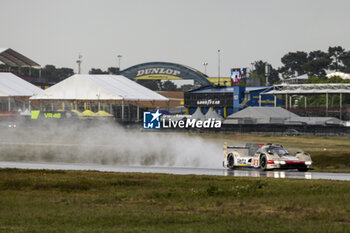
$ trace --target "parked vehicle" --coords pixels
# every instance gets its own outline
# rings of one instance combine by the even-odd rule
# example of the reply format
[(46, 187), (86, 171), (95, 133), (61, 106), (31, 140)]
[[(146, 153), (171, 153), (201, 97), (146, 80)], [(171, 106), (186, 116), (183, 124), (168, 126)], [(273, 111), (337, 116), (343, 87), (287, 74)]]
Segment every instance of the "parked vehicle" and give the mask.
[(299, 136), (300, 134), (300, 132), (298, 130), (294, 129), (287, 129), (284, 133), (284, 135), (289, 136)]

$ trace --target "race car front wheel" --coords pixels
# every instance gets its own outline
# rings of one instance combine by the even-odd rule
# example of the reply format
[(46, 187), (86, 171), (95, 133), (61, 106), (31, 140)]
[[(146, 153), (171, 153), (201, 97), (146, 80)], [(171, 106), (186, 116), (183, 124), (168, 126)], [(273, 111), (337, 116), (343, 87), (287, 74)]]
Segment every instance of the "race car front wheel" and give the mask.
[(265, 171), (266, 169), (267, 171), (267, 160), (266, 155), (261, 155), (260, 160), (260, 166), (261, 170)]
[(229, 154), (227, 158), (227, 162), (229, 170), (230, 169), (234, 169), (234, 156), (231, 154)]

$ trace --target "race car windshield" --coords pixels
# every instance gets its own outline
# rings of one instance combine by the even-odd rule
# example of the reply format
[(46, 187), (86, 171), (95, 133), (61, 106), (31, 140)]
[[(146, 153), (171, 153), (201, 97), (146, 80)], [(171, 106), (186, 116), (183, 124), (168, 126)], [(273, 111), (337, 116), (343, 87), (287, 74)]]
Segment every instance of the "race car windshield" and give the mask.
[(270, 149), (269, 147), (269, 152), (274, 153), (280, 156), (284, 156), (289, 154), (288, 151), (283, 148), (279, 147), (271, 147)]

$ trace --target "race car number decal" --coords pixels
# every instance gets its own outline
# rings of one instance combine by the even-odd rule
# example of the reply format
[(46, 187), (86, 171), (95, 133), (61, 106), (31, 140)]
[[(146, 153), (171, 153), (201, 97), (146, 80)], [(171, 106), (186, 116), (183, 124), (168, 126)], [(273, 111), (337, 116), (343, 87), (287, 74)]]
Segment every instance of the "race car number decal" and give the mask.
[(245, 159), (239, 158), (237, 160), (238, 165), (239, 164), (244, 164), (245, 165), (247, 163)]

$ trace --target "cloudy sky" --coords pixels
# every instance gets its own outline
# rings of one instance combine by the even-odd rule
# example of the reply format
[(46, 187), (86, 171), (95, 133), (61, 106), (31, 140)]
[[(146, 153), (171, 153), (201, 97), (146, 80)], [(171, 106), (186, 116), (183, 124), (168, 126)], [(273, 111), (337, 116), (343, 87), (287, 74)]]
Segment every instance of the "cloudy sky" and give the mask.
[(350, 46), (350, 1), (344, 0), (237, 0), (124, 0), (0, 0), (1, 13), (0, 18), (0, 48), (10, 47), (22, 53), (42, 65), (53, 64), (59, 67), (71, 67), (77, 70), (76, 62), (79, 53), (83, 54), (82, 72), (87, 73), (91, 67), (105, 68), (118, 65), (117, 55), (122, 54), (121, 69), (144, 62), (157, 61), (166, 61), (184, 64), (203, 71), (203, 62), (209, 62), (207, 70), (210, 76), (218, 76), (218, 49), (221, 49), (221, 76), (228, 76), (231, 67), (249, 67), (251, 62), (259, 59), (270, 62), (274, 67), (281, 66), (280, 59), (286, 52), (295, 51), (327, 50), (328, 46), (340, 45), (349, 50)]

